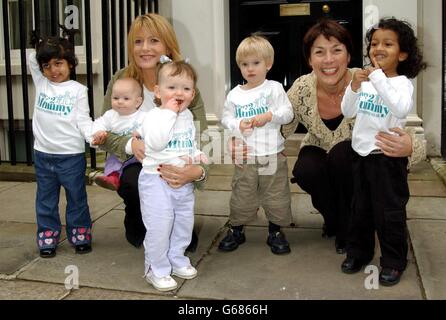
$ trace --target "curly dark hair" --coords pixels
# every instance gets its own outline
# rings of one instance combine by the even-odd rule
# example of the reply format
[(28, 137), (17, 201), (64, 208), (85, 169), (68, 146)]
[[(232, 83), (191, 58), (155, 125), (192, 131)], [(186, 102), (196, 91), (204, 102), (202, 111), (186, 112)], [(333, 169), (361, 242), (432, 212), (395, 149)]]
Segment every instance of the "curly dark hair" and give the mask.
[(79, 30), (70, 30), (65, 28), (64, 26), (60, 25), (60, 27), (63, 31), (62, 37), (58, 36), (53, 36), (43, 37), (39, 35), (36, 31), (32, 31), (31, 35), (31, 39), (30, 43), (36, 50), (36, 59), (43, 73), (42, 65), (49, 62), (52, 59), (65, 59), (70, 66), (71, 71), (77, 66), (78, 62), (77, 58), (75, 54), (75, 49), (73, 44), (69, 40), (70, 37), (79, 32)]
[(397, 35), (400, 49), (401, 52), (407, 53), (407, 57), (404, 61), (400, 61), (397, 67), (397, 73), (400, 75), (404, 75), (410, 78), (415, 78), (421, 70), (426, 69), (427, 63), (423, 61), (423, 57), (417, 43), (417, 39), (411, 26), (408, 22), (396, 19), (394, 16), (390, 18), (382, 18), (376, 26), (372, 26), (366, 33), (366, 38), (367, 50), (366, 57), (370, 58), (369, 54), (371, 45), (372, 36), (377, 29), (393, 30)]

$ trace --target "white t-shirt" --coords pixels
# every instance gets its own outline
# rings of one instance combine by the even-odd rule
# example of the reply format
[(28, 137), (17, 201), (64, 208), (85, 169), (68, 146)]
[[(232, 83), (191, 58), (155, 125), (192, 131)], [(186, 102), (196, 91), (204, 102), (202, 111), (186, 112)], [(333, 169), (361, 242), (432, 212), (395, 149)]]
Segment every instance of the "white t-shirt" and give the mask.
[(356, 116), (354, 127), (352, 134), (352, 146), (355, 151), (362, 156), (366, 156), (372, 151), (377, 149), (375, 136), (381, 131), (391, 133), (389, 129), (395, 127), (403, 128), (405, 126), (406, 118), (412, 108), (413, 102), (413, 86), (410, 80), (404, 76), (400, 76), (388, 78), (380, 68), (369, 75), (370, 81), (362, 82), (359, 90), (356, 94), (351, 88), (351, 83), (347, 88), (341, 104), (342, 113), (347, 117), (351, 118)]
[(60, 83), (52, 82), (45, 77), (40, 70), (36, 58), (36, 54), (34, 50), (29, 56), (29, 66), (36, 91), (33, 118), (32, 123), (34, 138), (34, 149), (43, 152), (53, 154), (76, 154), (85, 152), (85, 140), (90, 143), (91, 139), (92, 120), (89, 114), (89, 109), (87, 93), (87, 87), (75, 81), (71, 80)]
[[(293, 109), (285, 91), (280, 83), (272, 80), (265, 80), (262, 84), (249, 90), (245, 90), (239, 85), (231, 90), (227, 96), (222, 117), (222, 123), (225, 128), (231, 130), (231, 134), (243, 139), (248, 146), (252, 148), (248, 156), (263, 156), (275, 154), (284, 150), (284, 140), (280, 132), (281, 125), (286, 124), (292, 121), (294, 116)], [(249, 136), (243, 136), (239, 129), (240, 121), (251, 118), (269, 111), (272, 113), (272, 121), (261, 127), (254, 128), (253, 133)]]
[(135, 112), (129, 115), (121, 115), (116, 111), (112, 109), (105, 112), (104, 115), (96, 119), (93, 124), (93, 128), (92, 132), (93, 134), (99, 131), (109, 131), (113, 133), (121, 136), (130, 135), (142, 126), (144, 118), (147, 113), (140, 108)]
[(142, 126), (138, 131), (145, 143), (145, 157), (143, 161), (143, 169), (146, 173), (153, 174), (159, 174), (157, 169), (160, 164), (169, 164), (182, 167), (186, 162), (178, 157), (187, 156), (193, 158), (202, 152), (196, 148), (195, 133), (196, 131), (193, 120), (193, 115), (189, 109), (186, 109), (182, 112), (178, 114), (168, 109), (156, 107), (148, 111)]

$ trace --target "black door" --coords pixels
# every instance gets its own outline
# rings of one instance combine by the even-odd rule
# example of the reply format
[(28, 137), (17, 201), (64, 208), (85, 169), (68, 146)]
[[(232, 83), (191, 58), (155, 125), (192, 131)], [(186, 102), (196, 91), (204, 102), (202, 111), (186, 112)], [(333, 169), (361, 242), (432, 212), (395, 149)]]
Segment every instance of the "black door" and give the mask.
[(274, 66), (268, 74), (268, 79), (281, 82), (287, 90), (299, 76), (311, 72), (303, 58), (302, 39), (308, 29), (322, 17), (330, 17), (340, 22), (350, 31), (353, 39), (354, 49), (350, 66), (362, 66), (362, 46), (363, 42), (362, 35), (362, 0), (333, 0), (329, 1), (315, 0), (300, 1), (296, 0), (230, 0), (230, 32), (231, 70), (231, 83), (232, 87), (243, 83), (243, 79), (235, 61), (235, 54), (238, 44), (247, 36), (258, 31), (268, 38), (275, 50), (275, 59)]

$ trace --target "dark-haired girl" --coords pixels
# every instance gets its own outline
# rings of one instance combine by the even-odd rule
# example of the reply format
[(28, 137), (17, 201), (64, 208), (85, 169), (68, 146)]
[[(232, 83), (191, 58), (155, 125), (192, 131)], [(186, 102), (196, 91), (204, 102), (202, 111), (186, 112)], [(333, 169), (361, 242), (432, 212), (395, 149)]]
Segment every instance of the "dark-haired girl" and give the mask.
[(61, 224), (58, 205), (61, 185), (65, 189), (67, 205), (66, 210), (66, 231), (68, 240), (75, 248), (75, 253), (87, 253), (91, 251), (91, 232), (92, 224), (87, 199), (86, 189), (84, 180), (86, 167), (85, 152), (85, 141), (90, 142), (92, 123), (89, 113), (89, 108), (87, 96), (87, 88), (83, 85), (70, 79), (70, 74), (77, 64), (74, 47), (66, 37), (55, 37), (41, 38), (34, 36), (32, 44), (37, 49), (29, 54), (29, 66), (36, 91), (33, 116), (34, 152), (34, 159), (37, 184), (36, 201), (37, 233), (37, 242), (41, 257), (46, 258), (54, 257), (61, 233)]
[(353, 170), (354, 186), (353, 191), (352, 216), (347, 244), (347, 257), (342, 265), (342, 272), (353, 273), (358, 271), (374, 257), (375, 231), (377, 232), (381, 250), (380, 264), (382, 268), (379, 278), (380, 284), (388, 286), (397, 284), (406, 267), (408, 249), (406, 228), (406, 207), (409, 197), (409, 190), (407, 180), (407, 169), (408, 159), (404, 157), (390, 157), (384, 154), (382, 150), (376, 146), (376, 136), (380, 131), (389, 132), (391, 127), (403, 128), (413, 104), (413, 86), (409, 78), (414, 78), (426, 65), (422, 60), (422, 56), (417, 46), (417, 40), (412, 29), (408, 23), (393, 18), (383, 19), (369, 30), (366, 35), (368, 59), (372, 62), (372, 66), (354, 73), (352, 80), (347, 88), (341, 104), (342, 113), (349, 118), (356, 117), (352, 135), (352, 147), (354, 151)]

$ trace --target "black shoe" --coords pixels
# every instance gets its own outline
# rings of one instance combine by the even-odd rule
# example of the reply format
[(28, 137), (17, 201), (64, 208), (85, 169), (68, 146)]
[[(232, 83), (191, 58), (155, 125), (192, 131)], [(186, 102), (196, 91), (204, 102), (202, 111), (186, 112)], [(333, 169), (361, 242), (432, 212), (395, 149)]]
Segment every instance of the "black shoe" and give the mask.
[(197, 234), (193, 230), (191, 241), (189, 245), (186, 249), (187, 252), (194, 253), (196, 251), (198, 244), (198, 238)]
[(246, 240), (245, 236), (243, 231), (238, 230), (230, 228), (228, 231), (226, 236), (220, 241), (219, 246), (218, 245), (219, 250), (228, 252), (237, 249), (239, 245), (244, 243)]
[(275, 254), (286, 254), (291, 252), (290, 247), (288, 242), (286, 239), (284, 234), (280, 231), (276, 232), (270, 233), (267, 239), (267, 244), (271, 247), (271, 251)]
[(92, 251), (92, 248), (90, 244), (82, 244), (80, 245), (76, 245), (75, 248), (75, 253), (78, 254), (86, 254)]
[(45, 258), (51, 258), (55, 256), (56, 256), (56, 248), (48, 248), (44, 249), (40, 249), (40, 257)]
[(335, 242), (336, 253), (339, 254), (345, 254), (346, 252), (346, 246), (345, 241), (339, 240), (336, 239)]
[(341, 269), (343, 273), (349, 274), (353, 274), (359, 272), (362, 268), (363, 266), (367, 265), (370, 261), (365, 262), (362, 260), (356, 258), (348, 257), (342, 262)]
[(145, 235), (142, 237), (138, 237), (126, 232), (125, 236), (126, 236), (127, 241), (132, 245), (137, 248), (140, 248), (142, 245), (144, 241)]
[(400, 280), (401, 276), (403, 272), (399, 270), (390, 268), (383, 268), (380, 273), (379, 276), (379, 282), (384, 286), (392, 286), (398, 284)]

